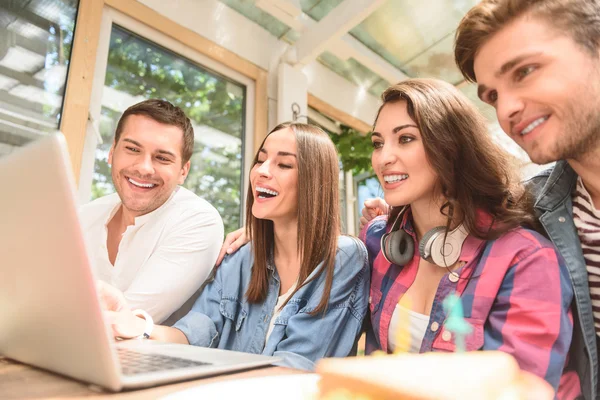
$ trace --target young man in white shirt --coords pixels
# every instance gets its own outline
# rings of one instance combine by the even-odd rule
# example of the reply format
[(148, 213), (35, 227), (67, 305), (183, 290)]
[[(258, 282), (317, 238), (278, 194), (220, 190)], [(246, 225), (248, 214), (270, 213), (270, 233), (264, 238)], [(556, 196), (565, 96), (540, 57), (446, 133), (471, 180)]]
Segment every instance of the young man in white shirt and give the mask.
[(189, 171), (194, 142), (194, 132), (190, 121), (181, 109), (165, 101), (153, 99), (133, 105), (124, 112), (116, 127), (115, 138), (109, 154), (113, 182), (117, 192), (95, 200), (81, 208), (80, 216), (94, 270), (98, 279), (121, 290), (131, 307), (143, 309), (158, 323), (163, 322), (176, 311), (198, 290), (209, 274), (215, 262), (222, 242), (224, 231), (222, 220), (215, 208), (192, 192), (180, 186), (185, 180)]

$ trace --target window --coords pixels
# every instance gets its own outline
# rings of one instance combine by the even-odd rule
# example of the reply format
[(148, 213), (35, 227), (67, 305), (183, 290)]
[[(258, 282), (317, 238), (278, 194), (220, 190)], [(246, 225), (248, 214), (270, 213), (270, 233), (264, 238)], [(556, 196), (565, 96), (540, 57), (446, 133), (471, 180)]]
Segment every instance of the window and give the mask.
[(18, 1), (0, 2), (0, 156), (10, 153), (16, 148), (59, 128), (65, 86), (72, 45), (78, 0), (31, 0), (29, 1)]
[(92, 189), (92, 199), (114, 192), (110, 170), (107, 161), (117, 123), (123, 111), (130, 106), (147, 98), (159, 98), (167, 100), (183, 109), (194, 125), (195, 143), (190, 172), (184, 185), (217, 208), (223, 219), (226, 232), (236, 229), (240, 226), (243, 172), (242, 167), (243, 142), (245, 126), (246, 87), (207, 69), (169, 50), (139, 36), (113, 23), (111, 34), (107, 67), (103, 90), (99, 131), (103, 142), (97, 146)]

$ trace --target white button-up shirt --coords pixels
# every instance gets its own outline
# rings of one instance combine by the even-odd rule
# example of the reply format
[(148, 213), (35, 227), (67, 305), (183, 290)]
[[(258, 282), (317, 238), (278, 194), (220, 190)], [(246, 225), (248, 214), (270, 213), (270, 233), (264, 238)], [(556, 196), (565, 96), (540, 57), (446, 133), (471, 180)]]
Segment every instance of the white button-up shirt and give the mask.
[(97, 199), (81, 207), (80, 216), (89, 255), (96, 278), (108, 283), (121, 290), (132, 309), (141, 308), (148, 312), (157, 324), (162, 322), (182, 306), (184, 302), (190, 298), (206, 279), (215, 263), (223, 240), (224, 229), (221, 217), (215, 208), (192, 192), (180, 186), (171, 196), (167, 202), (151, 213), (135, 218), (135, 225), (128, 226), (122, 237), (114, 267), (109, 260), (107, 245), (107, 225), (122, 204), (117, 193)]

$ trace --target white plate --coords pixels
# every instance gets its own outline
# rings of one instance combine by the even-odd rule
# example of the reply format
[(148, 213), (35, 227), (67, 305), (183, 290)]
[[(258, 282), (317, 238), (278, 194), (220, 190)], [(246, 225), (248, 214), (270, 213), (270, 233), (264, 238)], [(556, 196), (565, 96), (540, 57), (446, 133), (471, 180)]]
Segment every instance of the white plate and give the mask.
[(170, 394), (161, 399), (166, 400), (203, 399), (231, 399), (248, 400), (252, 399), (263, 400), (279, 400), (283, 399), (290, 400), (311, 400), (317, 398), (317, 384), (320, 377), (316, 374), (299, 374), (297, 375), (286, 375), (239, 379), (223, 381), (199, 386)]

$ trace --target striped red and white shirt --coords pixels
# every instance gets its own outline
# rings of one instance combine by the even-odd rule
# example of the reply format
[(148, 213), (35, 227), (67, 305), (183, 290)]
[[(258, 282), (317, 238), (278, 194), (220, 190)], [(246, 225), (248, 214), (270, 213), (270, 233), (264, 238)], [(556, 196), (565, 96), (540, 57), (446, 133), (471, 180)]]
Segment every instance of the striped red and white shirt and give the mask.
[(595, 322), (596, 334), (600, 336), (600, 210), (596, 209), (593, 204), (590, 195), (583, 184), (581, 177), (579, 177), (577, 183), (576, 190), (573, 195), (573, 211), (574, 223), (577, 229), (578, 235), (581, 243), (583, 255), (586, 263), (594, 318)]

